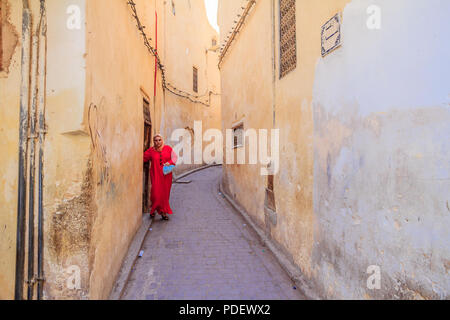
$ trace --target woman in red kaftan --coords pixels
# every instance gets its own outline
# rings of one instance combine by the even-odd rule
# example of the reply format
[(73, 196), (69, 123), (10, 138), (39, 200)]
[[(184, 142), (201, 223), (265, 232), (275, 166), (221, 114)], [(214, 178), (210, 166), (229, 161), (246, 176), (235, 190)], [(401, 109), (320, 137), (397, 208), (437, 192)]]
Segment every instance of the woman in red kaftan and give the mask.
[(169, 220), (168, 215), (172, 215), (173, 213), (169, 203), (173, 177), (172, 173), (164, 175), (163, 170), (164, 166), (172, 165), (176, 165), (177, 160), (177, 156), (171, 147), (165, 145), (161, 135), (156, 135), (154, 138), (154, 146), (146, 151), (144, 154), (144, 162), (150, 162), (151, 166), (150, 171), (151, 185), (151, 198), (152, 206), (150, 214), (154, 218), (156, 210), (162, 216), (164, 220)]

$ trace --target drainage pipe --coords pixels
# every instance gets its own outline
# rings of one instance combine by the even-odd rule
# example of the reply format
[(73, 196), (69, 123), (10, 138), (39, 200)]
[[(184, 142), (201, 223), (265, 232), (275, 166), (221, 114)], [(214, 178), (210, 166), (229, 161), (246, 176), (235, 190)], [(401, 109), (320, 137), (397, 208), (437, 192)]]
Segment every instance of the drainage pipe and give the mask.
[(38, 75), (38, 85), (39, 89), (38, 94), (39, 143), (38, 178), (38, 256), (37, 281), (37, 299), (42, 301), (43, 295), (44, 273), (43, 266), (44, 242), (43, 231), (44, 225), (43, 190), (44, 150), (44, 144), (46, 131), (45, 116), (46, 77), (47, 49), (47, 22), (45, 6), (45, 0), (41, 0), (41, 20), (39, 33), (39, 52)]
[(28, 121), (30, 66), (31, 26), (31, 14), (27, 0), (23, 0), (22, 29), (22, 44), (21, 71), (20, 106), (19, 141), (18, 186), (17, 226), (16, 243), (16, 263), (15, 286), (15, 300), (23, 300), (24, 274), (25, 252), (26, 192), (26, 178), (27, 156)]
[(36, 154), (36, 125), (37, 93), (37, 75), (38, 53), (38, 44), (39, 40), (38, 35), (34, 35), (32, 39), (32, 51), (31, 74), (31, 106), (29, 123), (30, 129), (29, 135), (30, 145), (30, 153), (29, 178), (28, 207), (29, 211), (28, 220), (28, 278), (27, 282), (28, 288), (27, 296), (28, 300), (32, 300), (34, 292), (34, 283), (35, 279), (34, 274), (34, 265), (35, 261), (34, 257), (35, 249), (35, 231), (35, 218), (34, 214), (35, 208), (35, 176), (36, 168), (35, 164)]

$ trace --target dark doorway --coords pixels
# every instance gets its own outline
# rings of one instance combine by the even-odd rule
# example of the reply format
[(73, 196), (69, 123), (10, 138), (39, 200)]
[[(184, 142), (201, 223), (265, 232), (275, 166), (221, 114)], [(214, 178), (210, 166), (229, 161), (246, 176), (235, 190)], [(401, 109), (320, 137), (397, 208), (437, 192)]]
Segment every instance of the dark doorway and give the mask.
[[(152, 135), (152, 126), (150, 110), (150, 103), (145, 99), (143, 100), (144, 120), (144, 152), (151, 147)], [(149, 170), (150, 168), (150, 163), (144, 163), (143, 186), (143, 213), (145, 214), (150, 212), (150, 193), (151, 187)]]

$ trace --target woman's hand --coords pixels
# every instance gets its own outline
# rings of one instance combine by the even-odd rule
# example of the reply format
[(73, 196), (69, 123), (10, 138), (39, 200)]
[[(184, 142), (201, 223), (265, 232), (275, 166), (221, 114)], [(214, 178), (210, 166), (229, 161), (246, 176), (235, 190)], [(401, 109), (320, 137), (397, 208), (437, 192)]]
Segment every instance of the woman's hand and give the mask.
[(170, 162), (169, 164), (168, 162), (163, 165), (165, 166), (170, 166)]

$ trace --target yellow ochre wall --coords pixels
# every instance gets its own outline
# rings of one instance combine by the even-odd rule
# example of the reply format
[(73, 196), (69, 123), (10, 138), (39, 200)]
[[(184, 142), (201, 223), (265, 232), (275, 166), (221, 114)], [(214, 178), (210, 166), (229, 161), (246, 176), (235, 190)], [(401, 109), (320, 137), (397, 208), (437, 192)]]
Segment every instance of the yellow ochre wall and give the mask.
[[(221, 65), (222, 102), (224, 130), (243, 120), (246, 129), (280, 129), (280, 171), (274, 177), (277, 224), (272, 226), (265, 215), (264, 206), (266, 178), (260, 176), (260, 166), (225, 165), (223, 182), (226, 192), (242, 206), (288, 258), (299, 267), (312, 289), (312, 296), (324, 298), (370, 299), (375, 298), (448, 298), (449, 239), (448, 196), (441, 190), (448, 190), (448, 118), (448, 77), (449, 63), (443, 58), (449, 51), (449, 45), (442, 46), (441, 31), (450, 25), (443, 14), (449, 5), (440, 1), (395, 1), (344, 0), (296, 0), (297, 68), (283, 78), (279, 78), (279, 0), (258, 0)], [(342, 13), (342, 47), (322, 59), (321, 53), (321, 27), (337, 13)], [(219, 5), (219, 23), (223, 43), (242, 9), (249, 2), (238, 0), (220, 0)], [(382, 9), (382, 27), (378, 31), (367, 28), (368, 9), (374, 3)], [(379, 266), (381, 271), (381, 290), (372, 290), (367, 287), (368, 266)]]
[[(170, 139), (173, 132), (178, 129), (194, 129), (194, 121), (201, 121), (203, 126), (203, 132), (211, 128), (221, 130), (221, 122), (220, 75), (218, 67), (218, 52), (219, 35), (212, 27), (207, 18), (204, 0), (193, 0), (189, 1), (179, 0), (164, 1), (164, 28), (161, 32), (160, 36), (165, 39), (163, 46), (159, 46), (159, 52), (163, 54), (166, 68), (166, 79), (172, 89), (175, 88), (191, 95), (191, 99), (204, 102), (208, 105), (192, 102), (188, 99), (182, 98), (168, 91), (164, 95), (164, 113), (161, 131), (169, 144), (175, 144)], [(198, 93), (193, 91), (193, 69), (194, 65), (198, 70)], [(176, 174), (200, 165), (192, 164), (182, 164), (176, 170)], [(212, 47), (212, 38), (217, 39), (217, 46)], [(172, 2), (175, 9), (175, 14), (172, 8)]]
[[(44, 246), (45, 299), (107, 299), (109, 295), (129, 246), (142, 221), (142, 160), (144, 127), (143, 98), (149, 99), (153, 132), (162, 132), (169, 136), (174, 129), (192, 127), (194, 120), (203, 120), (206, 127), (220, 127), (220, 96), (213, 95), (212, 107), (203, 107), (163, 93), (161, 70), (157, 76), (157, 92), (154, 98), (155, 58), (147, 51), (127, 0), (46, 0), (47, 37), (46, 98), (46, 137), (44, 151)], [(1, 130), (5, 143), (0, 156), (1, 190), (0, 222), (2, 230), (0, 234), (0, 299), (13, 299), (14, 292), (16, 251), (18, 146), (21, 69), (21, 50), (22, 1), (2, 1), (2, 23), (5, 70), (0, 73)], [(192, 93), (192, 64), (199, 66), (199, 90), (218, 93), (220, 88), (216, 52), (208, 51), (211, 38), (218, 35), (209, 25), (202, 0), (191, 4), (191, 8), (183, 7), (183, 1), (178, 6), (177, 22), (168, 29), (167, 24), (172, 7), (162, 1), (135, 0), (139, 16), (151, 43), (155, 47), (155, 12), (158, 12), (158, 50), (162, 64), (167, 67), (169, 81), (186, 85), (183, 89)], [(69, 28), (67, 23), (74, 11), (67, 10), (70, 6), (78, 8), (81, 21), (80, 28)], [(33, 22), (39, 18), (39, 0), (31, 0), (30, 4)], [(69, 287), (68, 282), (79, 270), (81, 278), (80, 288)], [(179, 59), (181, 49), (183, 58), (188, 47), (191, 59)], [(179, 31), (188, 23), (192, 29)]]
[(0, 300), (14, 298), (14, 285), (16, 250), (17, 204), (18, 148), (19, 134), (19, 118), (21, 70), (21, 48), (20, 44), (21, 38), (22, 4), (18, 2), (1, 0), (2, 10), (1, 21), (2, 25), (3, 71), (0, 71), (0, 132), (2, 139), (0, 157), (0, 260)]
[[(272, 113), (273, 108), (272, 57), (271, 45), (272, 41), (271, 12), (271, 1), (260, 1), (253, 10), (246, 23), (220, 65), (222, 92), (222, 115), (223, 129), (229, 129), (243, 121), (245, 129), (273, 129), (273, 123)], [(264, 223), (264, 207), (265, 189), (267, 178), (260, 175), (260, 166), (247, 166), (234, 164), (224, 164), (224, 189), (233, 197), (249, 212), (261, 227)], [(219, 1), (219, 25), (221, 29), (221, 43), (222, 45), (230, 33), (232, 24), (230, 20), (234, 21), (238, 19), (237, 14), (242, 12), (240, 8), (246, 6), (247, 1)]]
[[(47, 161), (52, 167), (47, 169), (47, 199), (51, 199), (53, 203), (46, 216), (46, 233), (48, 238), (46, 256), (47, 275), (46, 298), (83, 299), (106, 299), (109, 295), (129, 246), (142, 221), (142, 162), (144, 125), (143, 108), (143, 99), (153, 96), (154, 74), (154, 59), (144, 45), (127, 1), (99, 1), (85, 1), (83, 8), (83, 29), (78, 32), (80, 39), (73, 40), (82, 60), (76, 61), (77, 57), (67, 58), (82, 77), (74, 84), (80, 84), (79, 105), (70, 109), (76, 111), (77, 118), (72, 120), (73, 126), (65, 119), (54, 122), (67, 128), (61, 136), (61, 144), (51, 138), (51, 112), (48, 118), (49, 134), (46, 145), (60, 158), (59, 165)], [(135, 1), (141, 21), (146, 26), (154, 26), (154, 11), (159, 9), (154, 2)], [(80, 291), (68, 290), (64, 284), (71, 266), (81, 267), (82, 285)], [(157, 100), (150, 99), (151, 115), (154, 128), (158, 130), (161, 124), (161, 86), (158, 82)], [(67, 96), (49, 97), (49, 111), (54, 98), (74, 101)], [(62, 194), (61, 186), (68, 183), (73, 185)], [(55, 85), (60, 78), (74, 79), (55, 73)], [(146, 34), (154, 39), (154, 34), (149, 27)], [(55, 40), (60, 44), (65, 42), (55, 34)], [(66, 175), (68, 165), (72, 169), (73, 175)], [(56, 168), (56, 176), (60, 168), (60, 177), (51, 175)], [(49, 4), (49, 11), (57, 7)], [(60, 108), (61, 116), (65, 113), (64, 108)], [(68, 142), (71, 148), (65, 153)], [(49, 50), (49, 55), (58, 53)], [(53, 60), (63, 62), (60, 57)], [(67, 102), (59, 101), (60, 106)], [(49, 32), (49, 44), (52, 38)]]

